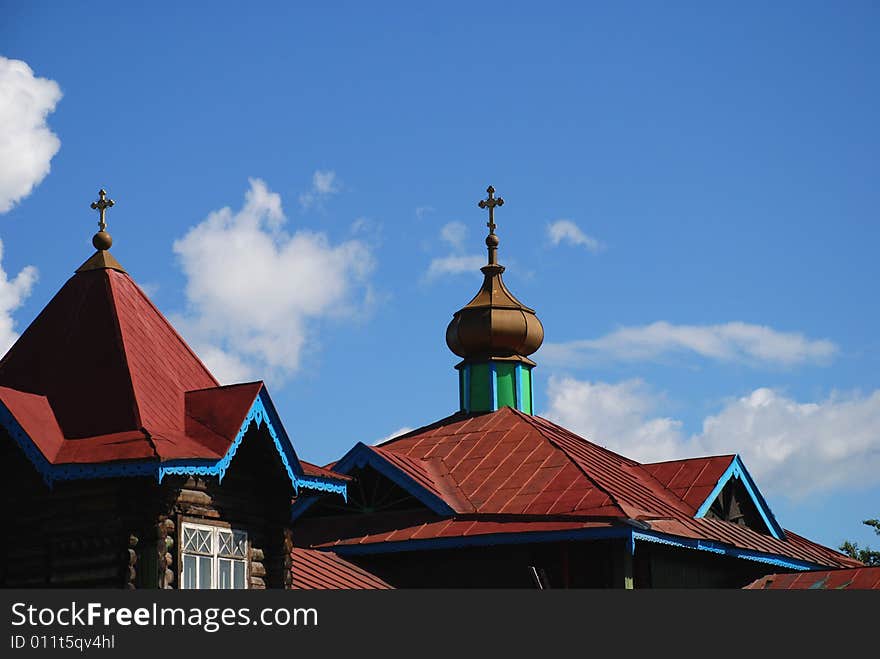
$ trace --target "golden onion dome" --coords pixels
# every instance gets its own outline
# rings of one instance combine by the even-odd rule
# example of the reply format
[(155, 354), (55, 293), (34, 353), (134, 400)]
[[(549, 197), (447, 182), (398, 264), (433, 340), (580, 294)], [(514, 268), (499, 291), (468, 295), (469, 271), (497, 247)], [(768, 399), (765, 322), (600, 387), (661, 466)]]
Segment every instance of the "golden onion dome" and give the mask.
[(465, 359), (504, 358), (524, 358), (533, 353), (542, 345), (544, 334), (543, 327), (534, 310), (521, 303), (505, 286), (502, 277), (505, 268), (497, 263), (497, 250), (499, 239), (495, 233), (494, 208), (504, 204), (503, 198), (494, 198), (494, 187), (488, 186), (489, 198), (479, 203), (480, 207), (489, 209), (489, 234), (486, 239), (489, 257), (489, 263), (481, 268), (484, 280), (480, 290), (466, 306), (454, 313), (446, 332), (446, 342), (452, 352)]

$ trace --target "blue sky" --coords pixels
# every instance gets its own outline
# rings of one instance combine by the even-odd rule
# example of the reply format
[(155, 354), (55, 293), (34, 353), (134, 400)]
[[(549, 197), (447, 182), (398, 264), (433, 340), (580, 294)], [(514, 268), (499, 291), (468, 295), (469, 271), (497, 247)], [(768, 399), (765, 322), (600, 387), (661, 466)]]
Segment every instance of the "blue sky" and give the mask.
[(453, 3), (415, 8), (411, 3), (256, 3), (168, 4), (0, 2), (0, 97), (6, 142), (0, 155), (0, 338), (11, 342), (88, 255), (97, 217), (87, 208), (102, 185), (118, 203), (107, 215), (115, 255), (223, 380), (264, 378), (302, 458), (317, 462), (334, 460), (356, 441), (369, 442), (443, 417), (457, 407), (456, 358), (444, 345), (445, 324), (479, 287), (486, 217), (475, 205), (491, 182), (506, 202), (496, 215), (507, 284), (545, 323), (546, 345), (535, 354), (537, 411), (600, 443), (642, 460), (739, 451), (784, 526), (834, 547), (846, 538), (880, 544), (860, 520), (880, 515), (880, 316), (878, 304), (880, 46), (876, 3), (663, 3)]

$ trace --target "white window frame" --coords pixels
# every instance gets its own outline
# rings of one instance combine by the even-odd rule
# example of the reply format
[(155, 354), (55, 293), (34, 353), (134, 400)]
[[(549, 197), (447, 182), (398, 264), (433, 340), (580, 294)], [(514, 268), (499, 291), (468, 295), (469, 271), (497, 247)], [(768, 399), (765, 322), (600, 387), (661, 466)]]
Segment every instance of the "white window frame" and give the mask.
[[(248, 589), (249, 569), (249, 541), (247, 532), (242, 529), (234, 528), (229, 526), (206, 524), (184, 521), (180, 524), (179, 551), (180, 561), (180, 589), (186, 589), (186, 581), (184, 556), (188, 555), (196, 558), (195, 564), (196, 568), (195, 583), (199, 584), (199, 558), (210, 557), (211, 561), (211, 584), (210, 589), (218, 589), (220, 559), (232, 561), (232, 569), (234, 573), (234, 562), (241, 562), (244, 566), (244, 589)], [(191, 551), (184, 548), (185, 529), (207, 531), (211, 533), (211, 553)], [(220, 545), (219, 536), (221, 532), (236, 534), (242, 534), (244, 538), (244, 556), (222, 555), (219, 551)], [(197, 584), (196, 589), (200, 589)]]

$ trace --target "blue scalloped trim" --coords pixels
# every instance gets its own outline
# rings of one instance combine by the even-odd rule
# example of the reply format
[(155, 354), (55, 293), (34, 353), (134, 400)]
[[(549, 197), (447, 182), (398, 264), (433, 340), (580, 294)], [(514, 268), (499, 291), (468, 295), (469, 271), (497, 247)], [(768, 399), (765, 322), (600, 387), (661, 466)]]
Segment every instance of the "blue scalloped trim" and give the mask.
[(637, 540), (683, 548), (700, 550), (730, 556), (735, 558), (753, 561), (796, 570), (814, 570), (818, 567), (829, 567), (825, 565), (779, 555), (738, 548), (713, 541), (698, 539), (687, 539), (655, 532), (633, 531), (632, 537), (633, 541)]
[(347, 501), (347, 483), (329, 478), (305, 476), (290, 440), (264, 387), (257, 397), (226, 454), (219, 461), (201, 460), (178, 460), (159, 463), (154, 460), (92, 464), (51, 465), (5, 405), (0, 402), (0, 423), (7, 431), (34, 465), (47, 485), (51, 487), (54, 481), (116, 477), (155, 476), (160, 483), (166, 475), (186, 475), (217, 476), (221, 482), (251, 423), (265, 424), (296, 494), (302, 489), (339, 494)]

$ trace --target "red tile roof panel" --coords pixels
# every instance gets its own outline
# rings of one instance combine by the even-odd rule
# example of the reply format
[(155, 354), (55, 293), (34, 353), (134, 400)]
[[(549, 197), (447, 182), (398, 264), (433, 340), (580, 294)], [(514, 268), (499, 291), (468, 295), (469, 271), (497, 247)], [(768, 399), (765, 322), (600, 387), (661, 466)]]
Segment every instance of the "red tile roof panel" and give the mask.
[(335, 472), (328, 468), (319, 466), (303, 460), (300, 461), (304, 474), (308, 476), (330, 478), (341, 480), (350, 481), (351, 477), (347, 475)]
[(316, 547), (329, 548), (336, 546), (363, 545), (409, 539), (414, 541), (431, 539), (499, 535), (518, 533), (542, 533), (560, 531), (572, 531), (586, 529), (605, 529), (613, 527), (613, 522), (604, 520), (568, 520), (526, 521), (511, 519), (506, 521), (473, 519), (456, 519), (452, 518), (392, 531), (366, 535), (358, 537), (341, 539), (316, 545)]
[(715, 519), (701, 518), (682, 518), (673, 520), (654, 520), (650, 522), (651, 530), (681, 537), (719, 542), (740, 549), (788, 557), (807, 562), (836, 567), (850, 567), (859, 562), (831, 549), (805, 539), (790, 531), (786, 531), (786, 540), (780, 540), (738, 524)]
[(721, 477), (736, 457), (731, 455), (712, 456), (647, 464), (642, 465), (643, 469), (656, 479), (660, 484), (678, 496), (694, 514), (711, 493)]
[(47, 397), (43, 395), (21, 391), (0, 385), (0, 400), (6, 407), (29, 437), (39, 437), (41, 442), (41, 450), (48, 461), (52, 462), (65, 442), (65, 438), (52, 409)]
[(880, 590), (880, 567), (856, 567), (843, 569), (819, 571), (811, 571), (786, 574), (770, 574), (760, 578), (743, 588), (749, 589), (794, 590), (802, 589), (853, 590)]
[(228, 452), (264, 384), (257, 382), (221, 387), (172, 326), (128, 275), (110, 268), (79, 271), (68, 280), (0, 361), (0, 400), (50, 464), (91, 464), (138, 460), (193, 460), (218, 461)]
[(294, 548), (292, 552), (292, 589), (391, 589), (392, 587), (379, 577), (331, 552), (318, 551), (302, 548)]

